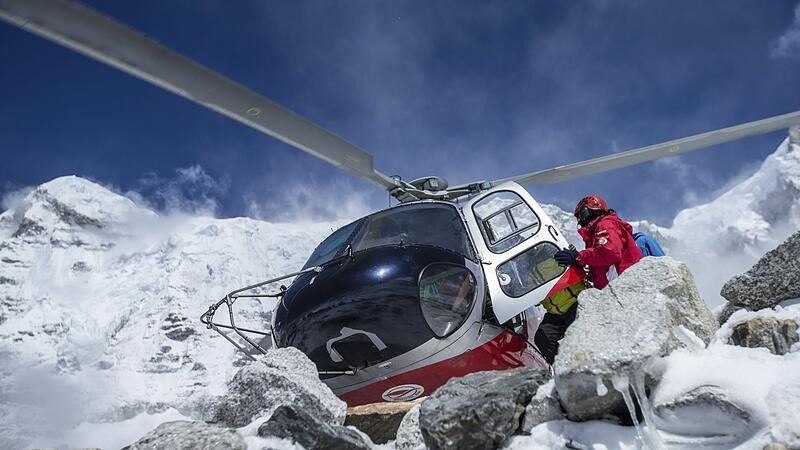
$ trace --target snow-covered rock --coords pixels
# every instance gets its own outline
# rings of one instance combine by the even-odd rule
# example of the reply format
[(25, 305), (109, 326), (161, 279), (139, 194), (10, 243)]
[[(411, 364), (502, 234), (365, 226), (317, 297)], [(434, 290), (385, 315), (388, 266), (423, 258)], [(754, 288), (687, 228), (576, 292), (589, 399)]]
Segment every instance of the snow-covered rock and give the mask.
[(269, 350), (262, 358), (240, 369), (229, 383), (229, 392), (219, 398), (214, 416), (214, 420), (229, 426), (240, 427), (247, 425), (260, 416), (268, 416), (280, 406), (290, 405), (303, 410), (325, 424), (343, 425), (347, 406), (323, 383), (319, 379), (316, 367), (303, 353), (292, 347)]
[[(686, 266), (668, 257), (656, 258), (648, 257), (633, 266), (603, 290), (588, 289), (579, 295), (580, 307), (576, 321), (571, 325), (562, 341), (555, 363), (555, 383), (561, 403), (571, 420), (599, 419), (615, 411), (625, 411), (622, 395), (615, 391), (612, 381), (617, 377), (644, 371), (651, 361), (685, 345), (686, 339), (699, 339), (704, 343), (708, 343), (718, 326), (716, 320), (698, 294), (692, 277)], [(693, 337), (685, 337), (687, 333), (693, 333)]]
[(797, 232), (777, 247), (764, 255), (753, 267), (743, 274), (735, 276), (723, 286), (720, 294), (730, 302), (751, 309), (759, 309), (771, 307), (782, 301), (800, 297), (800, 232)]
[(307, 450), (339, 449), (344, 450), (367, 450), (371, 449), (371, 443), (358, 432), (351, 428), (324, 423), (315, 417), (307, 410), (299, 406), (281, 406), (275, 410), (268, 420), (258, 427), (258, 436), (265, 438), (274, 437), (295, 442)]
[(538, 388), (537, 392), (526, 407), (520, 431), (524, 433), (529, 433), (532, 428), (544, 422), (565, 419), (565, 414), (560, 404), (554, 381), (550, 380)]
[(743, 307), (729, 302), (725, 302), (723, 306), (718, 310), (717, 315), (717, 319), (719, 324), (721, 325), (725, 324), (734, 313), (739, 310), (746, 309)]
[(754, 423), (750, 413), (730, 399), (724, 390), (716, 386), (702, 385), (665, 402), (654, 405), (655, 424), (659, 431), (668, 438), (672, 435), (691, 440), (693, 446), (707, 448), (732, 448), (749, 439), (762, 424)]
[(453, 379), (437, 390), (421, 404), (419, 420), (420, 427), (426, 445), (433, 450), (472, 448), (490, 449), (499, 448), (520, 426), (520, 421), (525, 408), (540, 386), (546, 382), (550, 374), (545, 371), (521, 368), (505, 371), (480, 372)]
[(174, 421), (163, 423), (134, 443), (124, 448), (124, 450), (192, 450), (204, 448), (208, 449), (231, 450), (243, 450), (247, 448), (245, 441), (235, 430), (204, 422)]
[(395, 443), (396, 450), (425, 450), (426, 446), (419, 425), (420, 404), (410, 409), (403, 418), (397, 432)]

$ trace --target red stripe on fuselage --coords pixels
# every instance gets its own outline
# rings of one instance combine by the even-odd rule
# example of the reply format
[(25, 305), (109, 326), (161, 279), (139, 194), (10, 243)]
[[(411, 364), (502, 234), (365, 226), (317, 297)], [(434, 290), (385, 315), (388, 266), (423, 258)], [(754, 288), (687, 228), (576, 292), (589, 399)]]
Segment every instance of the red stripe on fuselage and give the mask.
[(524, 339), (508, 331), (502, 331), (496, 337), (481, 346), (464, 353), (445, 360), (403, 373), (384, 380), (378, 380), (371, 384), (346, 393), (340, 396), (350, 407), (370, 403), (383, 402), (382, 394), (389, 389), (406, 384), (414, 384), (422, 386), (425, 391), (419, 395), (430, 395), (434, 390), (443, 385), (451, 378), (459, 377), (475, 372), (493, 370), (501, 370), (524, 366), (546, 368), (548, 364), (527, 343)]

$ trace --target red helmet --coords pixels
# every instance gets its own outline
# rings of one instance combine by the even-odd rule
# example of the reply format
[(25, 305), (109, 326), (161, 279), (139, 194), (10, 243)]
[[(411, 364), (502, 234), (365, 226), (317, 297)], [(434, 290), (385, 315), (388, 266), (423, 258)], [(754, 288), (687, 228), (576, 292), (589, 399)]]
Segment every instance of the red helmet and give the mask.
[(591, 194), (581, 199), (577, 204), (574, 213), (577, 216), (581, 208), (585, 207), (592, 211), (608, 211), (608, 206), (605, 200), (601, 197), (597, 195)]

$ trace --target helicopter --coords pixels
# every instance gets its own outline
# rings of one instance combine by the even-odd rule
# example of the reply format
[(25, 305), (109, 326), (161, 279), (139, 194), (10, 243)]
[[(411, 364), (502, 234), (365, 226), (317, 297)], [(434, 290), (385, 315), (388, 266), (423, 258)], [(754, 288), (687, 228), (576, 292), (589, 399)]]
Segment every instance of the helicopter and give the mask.
[[(500, 179), (451, 186), (443, 177), (430, 176), (408, 181), (376, 170), (371, 154), (251, 90), (171, 50), (131, 28), (80, 3), (63, 0), (0, 0), (0, 19), (177, 94), (319, 158), (384, 189), (397, 201), (395, 205), (354, 221), (338, 229), (319, 244), (301, 270), (231, 291), (203, 312), (200, 321), (254, 360), (253, 351), (266, 353), (267, 342), (278, 347), (297, 347), (316, 364), (321, 380), (351, 406), (369, 403), (407, 401), (429, 394), (449, 380), (472, 372), (520, 367), (550, 367), (531, 342), (542, 316), (540, 302), (584, 278), (579, 268), (559, 266), (551, 256), (570, 244), (542, 207), (522, 185), (558, 183), (676, 155), (800, 124), (800, 111), (794, 112), (566, 165)], [(237, 325), (233, 306), (238, 299), (272, 297), (277, 300), (268, 331), (254, 330)], [(216, 319), (223, 305), (227, 311), (227, 324)], [(266, 290), (283, 282), (276, 292)]]

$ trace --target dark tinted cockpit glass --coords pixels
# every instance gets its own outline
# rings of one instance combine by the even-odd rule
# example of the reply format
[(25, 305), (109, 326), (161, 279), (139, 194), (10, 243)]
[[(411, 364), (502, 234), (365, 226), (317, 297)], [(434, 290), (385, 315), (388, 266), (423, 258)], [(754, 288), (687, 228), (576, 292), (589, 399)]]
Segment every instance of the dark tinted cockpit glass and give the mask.
[(385, 245), (397, 245), (401, 243), (405, 245), (429, 245), (444, 248), (465, 256), (472, 258), (472, 253), (463, 223), (455, 207), (437, 203), (428, 203), (396, 207), (367, 217), (365, 222), (353, 240), (353, 249), (357, 251)]
[(344, 254), (348, 244), (352, 245), (353, 251), (357, 251), (385, 245), (412, 245), (416, 244), (436, 246), (450, 250), (474, 260), (474, 258), (463, 223), (455, 207), (444, 204), (431, 203), (400, 206), (365, 217), (341, 228), (324, 240), (315, 250), (304, 266), (306, 268), (322, 264)]
[(322, 264), (338, 256), (343, 253), (345, 248), (357, 226), (363, 219), (347, 225), (339, 229), (319, 244), (303, 268), (306, 268)]

